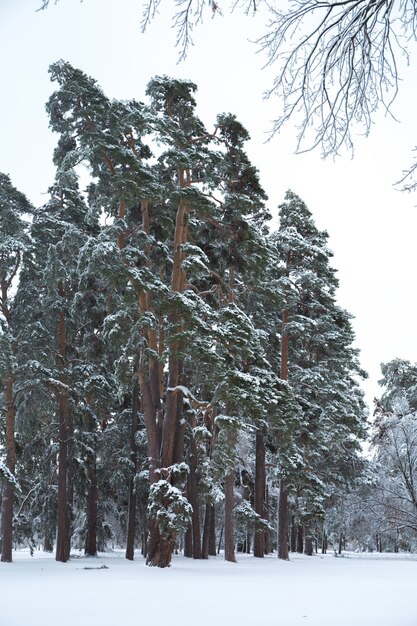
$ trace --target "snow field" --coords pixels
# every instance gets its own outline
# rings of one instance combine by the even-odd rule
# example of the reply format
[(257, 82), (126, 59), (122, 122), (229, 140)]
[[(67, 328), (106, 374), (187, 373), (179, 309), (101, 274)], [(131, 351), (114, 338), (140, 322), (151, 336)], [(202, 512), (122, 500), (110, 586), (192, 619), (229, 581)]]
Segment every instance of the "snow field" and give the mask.
[(272, 556), (261, 559), (239, 554), (238, 564), (225, 563), (221, 556), (205, 561), (195, 561), (177, 555), (170, 569), (147, 568), (139, 555), (134, 562), (127, 561), (121, 552), (102, 554), (97, 559), (75, 558), (65, 564), (57, 563), (52, 556), (37, 551), (32, 559), (27, 551), (17, 551), (12, 564), (0, 564), (0, 585), (2, 605), (0, 616), (0, 626), (91, 626), (156, 625), (164, 623), (170, 626), (308, 626), (417, 626), (417, 555), (350, 555), (344, 558), (336, 558), (331, 555), (307, 557), (300, 555), (291, 555), (291, 562), (283, 562)]

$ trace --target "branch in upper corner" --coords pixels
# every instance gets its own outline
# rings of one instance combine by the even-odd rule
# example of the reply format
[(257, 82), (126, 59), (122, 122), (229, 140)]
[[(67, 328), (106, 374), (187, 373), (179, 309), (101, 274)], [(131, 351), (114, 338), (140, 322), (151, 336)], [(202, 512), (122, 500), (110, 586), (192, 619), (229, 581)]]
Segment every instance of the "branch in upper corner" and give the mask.
[(289, 119), (298, 120), (297, 151), (306, 151), (320, 146), (323, 156), (336, 155), (343, 146), (353, 150), (352, 130), (359, 127), (365, 136), (369, 133), (377, 109), (381, 107), (391, 115), (391, 106), (398, 93), (398, 58), (403, 55), (408, 63), (407, 38), (416, 36), (415, 23), (417, 11), (412, 9), (411, 0), (399, 3), (394, 0), (346, 0), (342, 2), (327, 0), (292, 0), (289, 9), (284, 11), (271, 7), (271, 17), (266, 34), (257, 41), (268, 56), (268, 65), (278, 63), (279, 69), (272, 87), (265, 96), (277, 95), (283, 100), (283, 111), (274, 124), (273, 133), (278, 132)]

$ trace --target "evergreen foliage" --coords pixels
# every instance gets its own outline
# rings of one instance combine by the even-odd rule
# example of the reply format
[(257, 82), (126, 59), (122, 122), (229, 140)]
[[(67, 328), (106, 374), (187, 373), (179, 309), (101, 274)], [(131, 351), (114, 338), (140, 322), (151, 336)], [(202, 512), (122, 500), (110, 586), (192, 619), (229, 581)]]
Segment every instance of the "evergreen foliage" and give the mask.
[[(49, 68), (56, 89), (46, 105), (51, 127), (59, 136), (54, 156), (56, 175), (48, 201), (25, 222), (21, 217), (33, 209), (2, 175), (0, 277), (2, 288), (1, 376), (3, 413), (17, 419), (1, 430), (0, 480), (3, 487), (2, 511), (6, 510), (8, 484), (19, 506), (14, 521), (15, 542), (43, 543), (45, 551), (55, 548), (57, 560), (68, 561), (72, 545), (93, 557), (108, 545), (123, 545), (130, 560), (139, 545), (150, 566), (169, 567), (173, 551), (183, 544), (185, 555), (203, 559), (216, 553), (216, 543), (224, 547), (226, 560), (235, 561), (235, 545), (260, 557), (275, 547), (273, 512), (284, 493), (288, 506), (280, 541), (287, 543), (296, 524), (308, 538), (325, 518), (331, 497), (345, 492), (356, 478), (361, 441), (365, 438), (365, 409), (358, 381), (361, 375), (349, 314), (336, 305), (337, 280), (329, 262), (326, 233), (318, 230), (306, 205), (291, 191), (280, 208), (280, 229), (270, 233), (266, 194), (244, 147), (250, 135), (233, 114), (219, 114), (211, 131), (196, 117), (195, 83), (162, 76), (149, 81), (145, 102), (109, 100), (95, 80), (61, 60)], [(11, 427), (19, 461), (17, 473), (8, 453)], [(17, 285), (9, 315), (8, 291), (14, 280)], [(10, 406), (10, 372), (13, 378), (14, 404)]]

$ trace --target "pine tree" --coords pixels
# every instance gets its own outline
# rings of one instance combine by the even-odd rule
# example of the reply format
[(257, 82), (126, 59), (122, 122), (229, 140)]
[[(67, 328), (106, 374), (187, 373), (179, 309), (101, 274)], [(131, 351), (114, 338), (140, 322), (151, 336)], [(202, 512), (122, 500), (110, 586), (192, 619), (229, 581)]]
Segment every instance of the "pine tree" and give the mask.
[[(327, 233), (318, 231), (306, 206), (293, 192), (287, 192), (285, 201), (280, 207), (280, 229), (273, 238), (282, 262), (282, 281), (284, 298), (282, 309), (283, 332), (281, 373), (288, 375), (302, 410), (303, 420), (295, 436), (302, 460), (298, 465), (298, 477), (291, 471), (291, 464), (282, 470), (287, 476), (281, 486), (281, 508), (280, 519), (283, 525), (281, 558), (287, 558), (288, 512), (285, 492), (290, 488), (298, 494), (301, 517), (306, 527), (307, 552), (311, 552), (310, 521), (324, 514), (325, 485), (343, 477), (349, 479), (348, 468), (360, 452), (360, 442), (366, 435), (363, 395), (359, 389), (358, 377), (365, 376), (357, 361), (357, 350), (351, 346), (354, 338), (348, 314), (336, 305), (335, 296), (338, 282), (329, 261), (331, 254), (327, 247)], [(329, 474), (329, 459), (333, 460)]]
[(19, 340), (14, 322), (13, 291), (18, 275), (24, 253), (29, 243), (26, 218), (32, 211), (32, 206), (23, 194), (14, 187), (6, 174), (0, 173), (0, 329), (0, 378), (3, 390), (3, 408), (5, 420), (4, 440), (5, 446), (5, 462), (0, 464), (3, 486), (1, 517), (2, 540), (1, 545), (1, 562), (12, 562), (13, 514), (15, 492), (18, 485), (15, 474), (17, 459), (15, 431), (16, 407), (15, 390), (16, 368), (16, 348)]

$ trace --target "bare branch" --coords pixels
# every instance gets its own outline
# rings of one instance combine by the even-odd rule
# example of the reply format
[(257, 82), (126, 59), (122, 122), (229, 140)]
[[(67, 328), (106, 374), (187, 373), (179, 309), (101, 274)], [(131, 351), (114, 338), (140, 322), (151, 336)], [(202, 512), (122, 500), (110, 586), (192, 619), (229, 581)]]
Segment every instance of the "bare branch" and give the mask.
[[(327, 0), (292, 0), (289, 11), (271, 8), (272, 17), (268, 25), (268, 31), (258, 42), (268, 57), (268, 64), (278, 63), (280, 68), (272, 87), (266, 96), (277, 95), (283, 99), (283, 112), (274, 122), (272, 133), (278, 132), (290, 118), (300, 119), (298, 128), (297, 151), (302, 152), (320, 146), (323, 156), (336, 155), (343, 146), (353, 150), (352, 132), (354, 127), (359, 127), (365, 135), (369, 134), (374, 115), (381, 106), (388, 114), (397, 95), (399, 79), (397, 59), (402, 54), (408, 62), (407, 39), (415, 37), (416, 13), (414, 3), (410, 0), (348, 0), (338, 2)], [(289, 50), (284, 49), (290, 40)]]

